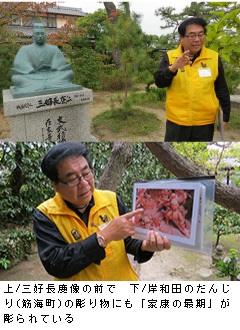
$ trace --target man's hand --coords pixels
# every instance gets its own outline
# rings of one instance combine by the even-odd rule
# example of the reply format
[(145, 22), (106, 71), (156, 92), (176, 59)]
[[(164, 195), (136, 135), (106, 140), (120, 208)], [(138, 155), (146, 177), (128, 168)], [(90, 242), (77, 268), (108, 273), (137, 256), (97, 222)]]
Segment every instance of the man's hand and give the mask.
[(121, 216), (110, 221), (108, 225), (98, 233), (103, 236), (107, 244), (112, 241), (117, 241), (123, 239), (124, 239), (129, 236), (133, 236), (135, 234), (134, 225), (132, 218), (137, 215), (143, 213), (144, 209), (138, 209), (138, 210), (127, 213)]
[(193, 63), (192, 62), (189, 57), (190, 51), (188, 50), (183, 53), (183, 54), (179, 56), (175, 62), (170, 66), (169, 65), (169, 70), (173, 72), (176, 72), (179, 68), (183, 69), (185, 65), (189, 65)]
[(166, 237), (165, 236), (161, 236), (159, 233), (152, 230), (150, 230), (147, 235), (146, 239), (142, 242), (141, 250), (144, 251), (154, 252), (157, 251), (161, 251), (165, 249), (168, 250), (171, 248), (171, 244), (170, 240)]

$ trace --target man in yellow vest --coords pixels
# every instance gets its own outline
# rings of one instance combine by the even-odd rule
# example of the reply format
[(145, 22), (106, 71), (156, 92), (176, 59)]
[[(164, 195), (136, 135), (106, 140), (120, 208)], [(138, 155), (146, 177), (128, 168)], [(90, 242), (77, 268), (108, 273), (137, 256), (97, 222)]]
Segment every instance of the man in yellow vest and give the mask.
[(225, 128), (230, 116), (230, 97), (224, 74), (223, 65), (218, 53), (205, 47), (204, 44), (207, 23), (201, 18), (192, 17), (186, 20), (179, 25), (178, 31), (180, 35), (181, 42), (178, 48), (167, 52), (163, 56), (159, 69), (155, 74), (155, 83), (159, 88), (167, 87), (166, 100), (166, 119), (167, 117), (165, 140), (169, 142), (174, 141), (178, 142), (185, 141), (212, 141), (214, 134), (214, 124), (216, 116), (221, 105), (223, 113), (223, 127)]
[(171, 244), (167, 237), (163, 237), (151, 230), (144, 241), (132, 238), (134, 234), (134, 225), (130, 219), (144, 210), (129, 212), (120, 197), (113, 192), (96, 189), (94, 183), (94, 172), (89, 152), (84, 144), (75, 142), (67, 142), (55, 145), (47, 152), (42, 161), (41, 167), (44, 174), (51, 180), (56, 192), (55, 196), (39, 205), (34, 212), (33, 221), (33, 226), (37, 241), (40, 258), (47, 272), (55, 277), (55, 280), (74, 280), (91, 281), (104, 280), (108, 281), (115, 280), (138, 280), (138, 277), (129, 260), (127, 254), (132, 254), (138, 262), (145, 262), (151, 259), (154, 251), (160, 251), (164, 249), (170, 249)]

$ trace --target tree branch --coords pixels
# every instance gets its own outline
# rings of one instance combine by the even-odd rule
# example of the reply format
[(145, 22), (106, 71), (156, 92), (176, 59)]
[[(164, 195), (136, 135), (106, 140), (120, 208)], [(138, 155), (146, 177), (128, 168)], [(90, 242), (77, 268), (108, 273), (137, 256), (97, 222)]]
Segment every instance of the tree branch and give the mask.
[[(155, 155), (165, 168), (171, 172), (179, 178), (187, 178), (192, 177), (209, 176), (202, 171), (198, 170), (194, 165), (185, 158), (175, 151), (175, 150), (170, 143), (147, 142), (146, 145), (153, 154)], [(215, 183), (215, 202), (240, 214), (240, 189), (231, 187), (216, 180)]]

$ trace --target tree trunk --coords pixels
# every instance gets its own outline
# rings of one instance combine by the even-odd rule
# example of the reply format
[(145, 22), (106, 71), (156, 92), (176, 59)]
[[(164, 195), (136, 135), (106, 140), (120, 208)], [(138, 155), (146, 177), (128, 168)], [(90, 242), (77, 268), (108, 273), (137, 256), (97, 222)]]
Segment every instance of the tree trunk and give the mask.
[(220, 237), (221, 235), (220, 230), (218, 230), (217, 235), (215, 246), (215, 248), (218, 244), (219, 246)]
[[(112, 24), (116, 24), (117, 20), (117, 15), (115, 14), (117, 10), (115, 4), (112, 2), (103, 2), (108, 15), (108, 18), (111, 18), (111, 22)], [(119, 69), (121, 66), (121, 51), (118, 49), (112, 49), (112, 53), (113, 61), (117, 68)]]
[[(190, 162), (185, 158), (175, 151), (175, 150), (170, 143), (147, 142), (146, 145), (153, 154), (155, 155), (165, 168), (171, 172), (179, 178), (186, 178), (193, 177), (206, 176), (209, 175), (199, 170)], [(219, 204), (224, 207), (231, 209), (231, 210), (240, 214), (240, 189), (231, 187), (221, 183), (216, 180), (215, 185), (215, 202)]]
[(124, 11), (127, 17), (130, 17), (131, 15), (130, 7), (130, 3), (128, 2), (122, 2), (121, 4), (123, 5), (124, 9)]
[(115, 15), (115, 13), (117, 9), (116, 10), (116, 5), (112, 2), (103, 2), (109, 18), (111, 18), (111, 22), (114, 23), (118, 22), (117, 21), (117, 15)]
[(24, 176), (22, 170), (22, 165), (23, 157), (24, 157), (22, 153), (21, 146), (19, 142), (16, 143), (15, 156), (15, 161), (16, 165), (12, 172), (10, 183), (10, 185), (12, 189), (12, 195), (15, 196), (19, 196), (20, 192), (20, 190), (24, 182)]
[(131, 161), (132, 159), (132, 153), (133, 145), (130, 143), (117, 142), (119, 143), (115, 143), (113, 148), (111, 152), (110, 158), (97, 186), (98, 189), (104, 189), (113, 191), (117, 191), (116, 190), (121, 180), (122, 175), (125, 170), (125, 169)]

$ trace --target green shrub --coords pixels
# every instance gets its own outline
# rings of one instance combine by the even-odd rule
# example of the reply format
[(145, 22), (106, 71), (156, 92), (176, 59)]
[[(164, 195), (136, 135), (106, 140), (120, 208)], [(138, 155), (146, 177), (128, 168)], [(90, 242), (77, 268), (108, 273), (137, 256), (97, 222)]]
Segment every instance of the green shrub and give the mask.
[(228, 64), (230, 63), (223, 62), (224, 66), (225, 76), (229, 91), (232, 96), (235, 92), (238, 85), (239, 87), (240, 81), (240, 72), (238, 68), (237, 69), (235, 65)]
[(226, 277), (230, 277), (231, 280), (233, 280), (239, 277), (240, 273), (240, 266), (238, 262), (239, 257), (239, 253), (236, 249), (232, 248), (229, 251), (228, 258), (227, 256), (224, 260), (220, 260), (215, 263), (215, 266), (218, 268), (219, 272), (216, 276), (220, 278)]
[(151, 113), (146, 112), (140, 109), (134, 108), (119, 108), (121, 109), (109, 110), (101, 113), (93, 118), (93, 126), (95, 133), (101, 136), (101, 132), (107, 129), (110, 130), (113, 134), (122, 133), (126, 136), (130, 137), (133, 139), (137, 139), (142, 136), (146, 136), (153, 132), (160, 130), (160, 122), (156, 115)]
[[(123, 71), (119, 70), (114, 70), (106, 74), (104, 74), (101, 81), (102, 89), (108, 91), (122, 91), (125, 89), (126, 85), (125, 75)], [(127, 87), (130, 88), (132, 87), (132, 83), (131, 79), (128, 79), (127, 82)]]
[[(17, 47), (16, 44), (12, 43), (6, 44), (2, 43), (2, 45), (0, 42), (0, 70), (1, 74), (0, 85), (0, 90), (4, 90), (9, 88), (12, 84), (11, 79), (11, 68), (13, 65), (15, 55), (17, 51)], [(0, 104), (2, 104), (2, 93), (0, 93)]]
[(0, 268), (7, 269), (10, 264), (18, 262), (24, 258), (30, 251), (31, 247), (31, 242), (35, 240), (34, 233), (28, 228), (24, 227), (20, 227), (16, 229), (8, 229), (0, 231)]
[(215, 204), (214, 211), (213, 227), (213, 231), (217, 236), (215, 245), (216, 247), (219, 243), (220, 238), (222, 235), (237, 234), (238, 234), (240, 230), (240, 215), (232, 211), (217, 204)]
[(52, 144), (41, 143), (34, 142), (28, 143), (17, 143), (8, 142), (4, 143), (0, 143), (0, 156), (1, 160), (0, 167), (0, 220), (0, 230), (5, 228), (8, 224), (20, 226), (28, 225), (32, 219), (32, 214), (35, 208), (43, 201), (53, 196), (54, 192), (53, 188), (49, 180), (46, 180), (46, 178), (41, 171), (40, 166), (41, 159), (47, 150)]
[(129, 97), (134, 104), (137, 105), (145, 105), (155, 107), (163, 107), (166, 99), (166, 91), (165, 89), (155, 88), (151, 88), (148, 92), (136, 93), (132, 93)]
[(82, 85), (84, 87), (92, 89), (98, 89), (101, 87), (101, 83), (100, 78), (102, 73), (103, 65), (102, 60), (102, 56), (94, 51), (92, 49), (88, 38), (79, 38), (81, 39), (71, 40), (71, 44), (73, 47), (73, 49), (67, 51), (67, 55), (70, 60), (72, 65), (72, 69), (74, 73), (74, 83)]
[(11, 262), (5, 258), (1, 258), (0, 261), (0, 268), (3, 267), (1, 268), (7, 269), (8, 267), (9, 264), (10, 266)]

